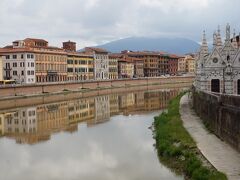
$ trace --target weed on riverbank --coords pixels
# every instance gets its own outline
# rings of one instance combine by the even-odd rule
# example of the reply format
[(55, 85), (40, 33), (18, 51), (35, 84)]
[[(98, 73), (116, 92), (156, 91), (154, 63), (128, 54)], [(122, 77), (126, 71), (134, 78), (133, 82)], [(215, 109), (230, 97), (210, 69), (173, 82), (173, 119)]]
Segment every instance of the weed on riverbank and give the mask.
[(182, 93), (170, 102), (168, 108), (168, 113), (163, 113), (159, 116), (155, 117), (154, 124), (155, 129), (154, 132), (154, 136), (156, 140), (156, 149), (157, 149), (160, 161), (167, 166), (172, 169), (178, 174), (184, 174), (186, 179), (201, 180), (227, 180), (226, 176), (222, 173), (217, 171), (212, 165), (203, 160), (204, 158), (201, 154), (197, 148), (196, 144), (189, 134), (182, 125), (182, 121), (180, 116), (179, 109), (180, 100), (184, 93)]

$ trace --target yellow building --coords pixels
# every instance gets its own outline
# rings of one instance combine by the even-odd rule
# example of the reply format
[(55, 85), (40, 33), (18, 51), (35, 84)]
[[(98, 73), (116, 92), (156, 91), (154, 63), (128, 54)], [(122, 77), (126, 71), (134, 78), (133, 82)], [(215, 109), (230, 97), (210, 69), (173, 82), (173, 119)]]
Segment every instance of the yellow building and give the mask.
[(109, 79), (118, 79), (118, 60), (115, 58), (113, 58), (109, 57)]
[(189, 73), (195, 73), (195, 58), (189, 55), (188, 54), (185, 58), (186, 68), (186, 72)]
[(185, 57), (182, 57), (178, 59), (178, 74), (181, 74), (186, 73), (186, 62)]
[(36, 59), (35, 57), (36, 63), (36, 82), (59, 82), (66, 81), (67, 79), (67, 75), (66, 71), (67, 67), (67, 56), (65, 52), (63, 52), (60, 48), (60, 50), (56, 48), (53, 52), (49, 51), (46, 49), (37, 50), (33, 51), (35, 52)]
[(123, 59), (119, 59), (118, 64), (119, 79), (120, 78), (133, 78), (134, 74), (134, 65), (131, 60), (130, 60), (126, 58), (121, 58)]
[(0, 57), (0, 81), (4, 80), (3, 75), (3, 60), (1, 56)]
[(67, 60), (67, 74), (68, 80), (73, 81), (89, 80), (94, 79), (94, 63), (93, 65), (94, 59), (92, 55), (91, 55), (73, 52), (70, 53), (68, 53)]

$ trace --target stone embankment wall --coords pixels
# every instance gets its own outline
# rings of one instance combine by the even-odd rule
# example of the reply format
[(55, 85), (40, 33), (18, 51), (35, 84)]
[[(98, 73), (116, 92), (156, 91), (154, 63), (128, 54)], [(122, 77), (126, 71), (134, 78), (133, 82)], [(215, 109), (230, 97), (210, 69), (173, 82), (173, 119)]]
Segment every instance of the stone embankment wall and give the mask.
[(212, 94), (204, 92), (200, 92), (193, 89), (193, 105), (196, 112), (201, 118), (209, 129), (213, 131), (218, 137), (230, 144), (240, 152), (240, 96), (233, 96), (216, 94)]
[(195, 77), (189, 76), (187, 77), (176, 77), (160, 78), (162, 77), (156, 78), (151, 78), (131, 79), (113, 80), (97, 81), (75, 82), (52, 83), (45, 84), (23, 85), (22, 86), (18, 85), (11, 86), (5, 87), (0, 87), (0, 100), (1, 98), (31, 95), (36, 95), (44, 93), (52, 93), (68, 91), (80, 91), (85, 89), (86, 90), (95, 90), (100, 89), (128, 87), (141, 86), (164, 85), (173, 84), (192, 83), (194, 78)]

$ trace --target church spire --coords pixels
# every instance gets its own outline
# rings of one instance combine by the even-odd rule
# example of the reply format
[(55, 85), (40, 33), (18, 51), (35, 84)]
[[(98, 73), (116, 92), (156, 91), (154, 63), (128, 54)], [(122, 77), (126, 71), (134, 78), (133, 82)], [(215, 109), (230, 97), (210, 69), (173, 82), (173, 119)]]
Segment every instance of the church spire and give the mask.
[(221, 35), (220, 26), (218, 26), (217, 37), (217, 46), (218, 48), (222, 48), (222, 42)]
[(226, 41), (230, 41), (230, 35), (231, 37), (230, 31), (230, 27), (229, 22), (226, 27)]
[(203, 35), (201, 48), (200, 53), (203, 55), (207, 55), (208, 53), (208, 46), (206, 38), (206, 34), (205, 31), (203, 31)]
[(238, 45), (236, 37), (235, 30), (234, 30), (232, 42), (233, 47), (237, 49), (238, 47)]
[(217, 45), (217, 33), (215, 31), (213, 34), (213, 47), (214, 49)]

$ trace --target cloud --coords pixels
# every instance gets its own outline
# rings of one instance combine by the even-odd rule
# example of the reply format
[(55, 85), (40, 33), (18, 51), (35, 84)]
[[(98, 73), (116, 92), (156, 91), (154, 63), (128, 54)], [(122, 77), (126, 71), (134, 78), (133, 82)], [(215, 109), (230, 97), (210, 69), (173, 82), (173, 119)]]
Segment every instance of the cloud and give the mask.
[(198, 41), (201, 39), (201, 33), (203, 29), (206, 29), (210, 38), (213, 32), (219, 24), (224, 27), (228, 21), (238, 32), (240, 27), (240, 23), (238, 18), (240, 14), (238, 8), (240, 5), (240, 1), (236, 0), (231, 0), (231, 4), (228, 0), (134, 0), (76, 0), (43, 0), (39, 1), (35, 0), (0, 0), (0, 22), (1, 26), (0, 31), (0, 47), (9, 44), (16, 39), (23, 39), (26, 37), (37, 37), (47, 39), (53, 45), (61, 46), (61, 41), (71, 40), (76, 41), (79, 48), (94, 45), (121, 38), (133, 36), (179, 36), (189, 38)]

